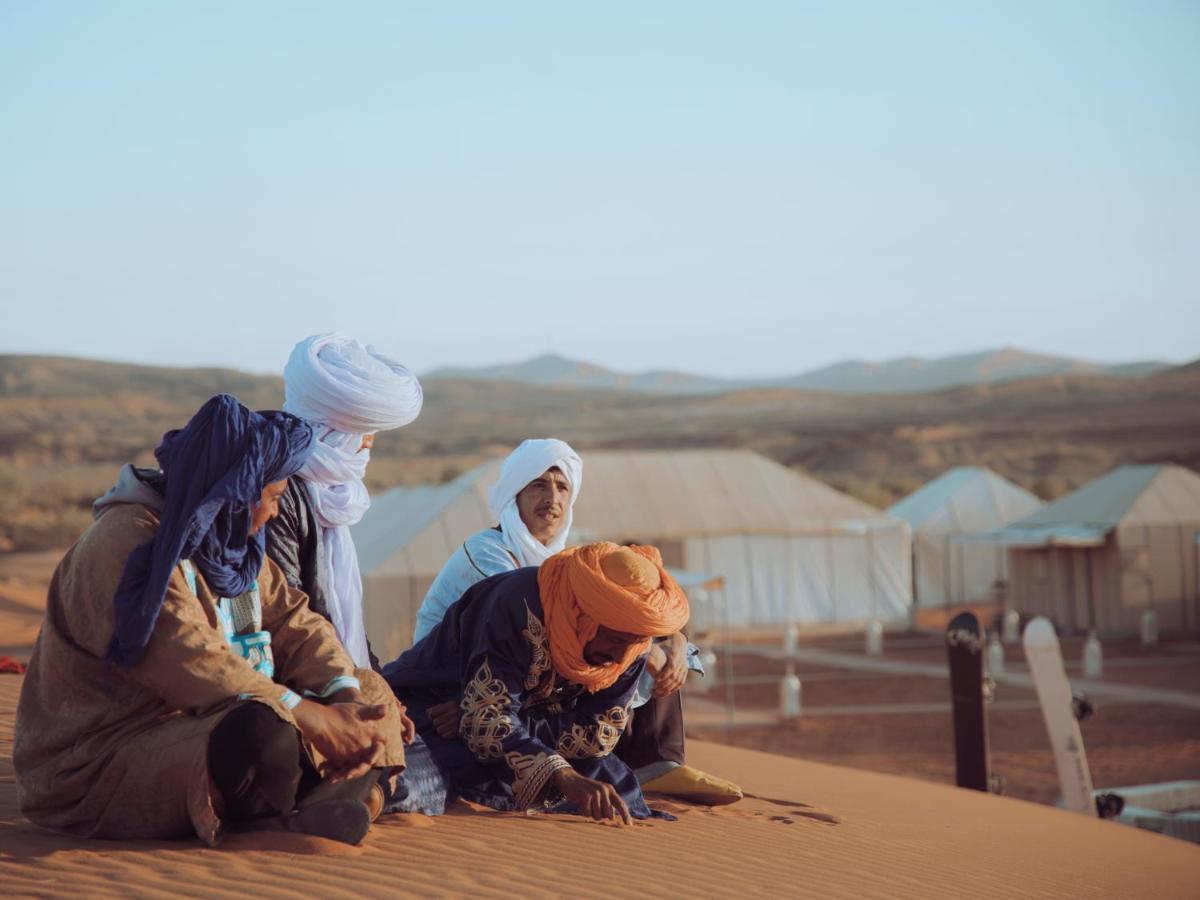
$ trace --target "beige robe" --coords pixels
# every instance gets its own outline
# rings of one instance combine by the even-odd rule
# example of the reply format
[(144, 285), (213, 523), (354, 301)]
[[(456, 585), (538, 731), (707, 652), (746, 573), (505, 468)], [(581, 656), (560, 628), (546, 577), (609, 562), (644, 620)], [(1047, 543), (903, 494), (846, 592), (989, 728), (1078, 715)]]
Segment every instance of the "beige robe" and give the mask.
[[(284, 684), (296, 692), (323, 690), (336, 675), (356, 675), (368, 702), (387, 703), (385, 766), (404, 764), (400, 709), (384, 680), (370, 670), (355, 670), (330, 623), (309, 608), (306, 595), (289, 587), (275, 564), (267, 560), (259, 577), (263, 630), (270, 631), (276, 681), (260, 673), (228, 647), (217, 617), (215, 598), (197, 571), (195, 594), (189, 588), (181, 566), (175, 568), (151, 639), (142, 658), (128, 671), (108, 665), (103, 658), (113, 632), (113, 597), (129, 552), (155, 535), (159, 517), (144, 506), (129, 504), (112, 507), (84, 533), (59, 564), (51, 581), (45, 618), (24, 681), (17, 712), (14, 757), (21, 813), (39, 825), (80, 835), (111, 838), (162, 838), (198, 835), (207, 843), (215, 844), (221, 828), (211, 798), (207, 759), (208, 736), (241, 693), (267, 705), (284, 721), (296, 723), (281, 699)], [(314, 764), (322, 761), (311, 746), (305, 746)]]

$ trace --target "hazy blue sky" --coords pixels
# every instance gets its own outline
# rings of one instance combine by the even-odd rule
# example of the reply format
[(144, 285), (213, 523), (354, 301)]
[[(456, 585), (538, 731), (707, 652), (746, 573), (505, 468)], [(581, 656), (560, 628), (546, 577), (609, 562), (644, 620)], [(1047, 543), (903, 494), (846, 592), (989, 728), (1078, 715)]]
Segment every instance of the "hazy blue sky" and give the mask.
[(936, 355), (1008, 344), (1105, 360), (1200, 357), (1200, 4), (1193, 0), (880, 3), (263, 2), (0, 2), (0, 351), (37, 351), (151, 362), (278, 369), (297, 338), (335, 328), (369, 339), (422, 371), (441, 364), (489, 364), (552, 350), (621, 368), (675, 367), (724, 375), (792, 373), (840, 359)]

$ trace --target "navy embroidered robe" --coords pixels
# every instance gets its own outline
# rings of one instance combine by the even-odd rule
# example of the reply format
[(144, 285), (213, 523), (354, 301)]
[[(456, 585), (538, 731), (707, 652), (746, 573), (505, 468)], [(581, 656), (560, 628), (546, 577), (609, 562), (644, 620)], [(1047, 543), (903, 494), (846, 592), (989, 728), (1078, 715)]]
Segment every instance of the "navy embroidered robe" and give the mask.
[[(520, 811), (538, 808), (571, 811), (549, 785), (555, 771), (570, 766), (586, 777), (613, 784), (635, 818), (651, 817), (636, 777), (625, 763), (611, 754), (629, 719), (628, 709), (646, 662), (638, 659), (612, 686), (593, 694), (556, 674), (552, 666), (535, 568), (524, 568), (486, 578), (467, 590), (425, 638), (382, 670), (385, 678), (402, 701), (452, 790), (465, 799), (499, 809)], [(460, 740), (445, 740), (436, 733), (428, 714), (429, 707), (451, 700), (459, 702), (461, 713)]]

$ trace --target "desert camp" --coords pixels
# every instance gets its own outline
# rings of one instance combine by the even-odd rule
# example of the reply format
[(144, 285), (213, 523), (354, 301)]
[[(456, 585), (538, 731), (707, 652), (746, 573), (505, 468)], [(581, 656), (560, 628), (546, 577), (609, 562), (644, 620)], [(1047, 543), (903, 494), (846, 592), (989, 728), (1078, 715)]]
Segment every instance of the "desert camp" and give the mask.
[[(701, 600), (710, 626), (751, 626), (906, 619), (911, 601), (909, 532), (905, 523), (757, 454), (740, 451), (613, 451), (588, 453), (586, 487), (575, 509), (574, 541), (606, 540), (658, 546), (668, 567), (719, 575), (725, 583), (719, 595)], [(397, 653), (409, 646), (418, 606), (444, 562), (471, 532), (490, 527), (485, 493), (500, 467), (492, 462), (473, 469), (447, 485), (395, 489), (380, 496), (354, 532), (364, 579), (365, 609), (369, 630), (386, 652)]]
[(1200, 535), (1200, 3), (1059, 3), (481, 4), (4, 0), (0, 15), (0, 898), (848, 898), (1189, 898), (1200, 896)]

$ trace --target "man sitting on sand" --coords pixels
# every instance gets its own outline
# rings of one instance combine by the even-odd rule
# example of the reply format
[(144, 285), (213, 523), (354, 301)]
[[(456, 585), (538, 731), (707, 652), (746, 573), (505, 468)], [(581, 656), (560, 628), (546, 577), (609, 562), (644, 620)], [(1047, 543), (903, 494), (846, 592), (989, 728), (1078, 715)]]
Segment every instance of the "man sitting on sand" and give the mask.
[[(499, 526), (471, 535), (438, 573), (419, 609), (414, 643), (426, 637), (465, 591), (483, 578), (525, 566), (538, 566), (565, 547), (572, 522), (574, 504), (582, 485), (583, 461), (566, 442), (551, 439), (527, 439), (504, 460), (498, 482), (489, 490), (489, 507)], [(691, 667), (701, 671), (697, 656), (682, 633), (677, 631), (650, 646), (646, 669), (631, 704), (629, 724), (614, 753), (633, 769), (644, 789), (715, 806), (742, 799), (738, 786), (686, 765), (681, 689)], [(444, 737), (457, 733), (459, 712), (455, 701), (430, 710), (435, 725)]]
[[(561, 551), (537, 568), (527, 567), (488, 578), (469, 588), (422, 641), (384, 668), (385, 679), (409, 709), (452, 793), (497, 809), (523, 811), (549, 809), (626, 822), (652, 815), (632, 770), (612, 753), (623, 733), (652, 638), (674, 634), (687, 623), (687, 597), (662, 566), (657, 549), (600, 543)], [(459, 740), (440, 736), (430, 717), (430, 708), (450, 701), (460, 708)]]
[(402, 427), (414, 421), (422, 410), (423, 394), (419, 381), (407, 368), (355, 340), (335, 333), (309, 336), (294, 347), (284, 371), (285, 410), (311, 423), (315, 433), (314, 450), (280, 498), (278, 516), (267, 525), (267, 554), (281, 569), (290, 585), (307, 593), (311, 608), (331, 621), (356, 666), (377, 668), (365, 632), (362, 603), (363, 591), (356, 550), (349, 530), (367, 511), (371, 499), (363, 481), (376, 432)]
[(264, 557), (263, 532), (289, 476), (298, 471), (312, 450), (311, 426), (286, 413), (254, 413), (224, 394), (208, 400), (184, 428), (167, 433), (156, 452), (162, 473), (125, 467), (117, 487), (96, 504), (96, 519), (59, 563), (50, 586), (47, 609), (18, 703), (14, 756), (21, 813), (37, 824), (83, 836), (119, 839), (198, 836), (214, 844), (222, 829), (306, 832), (355, 844), (366, 834), (372, 815), (367, 803), (383, 804), (376, 768), (404, 765), (403, 741), (413, 728), (378, 674), (354, 667), (330, 626)]

